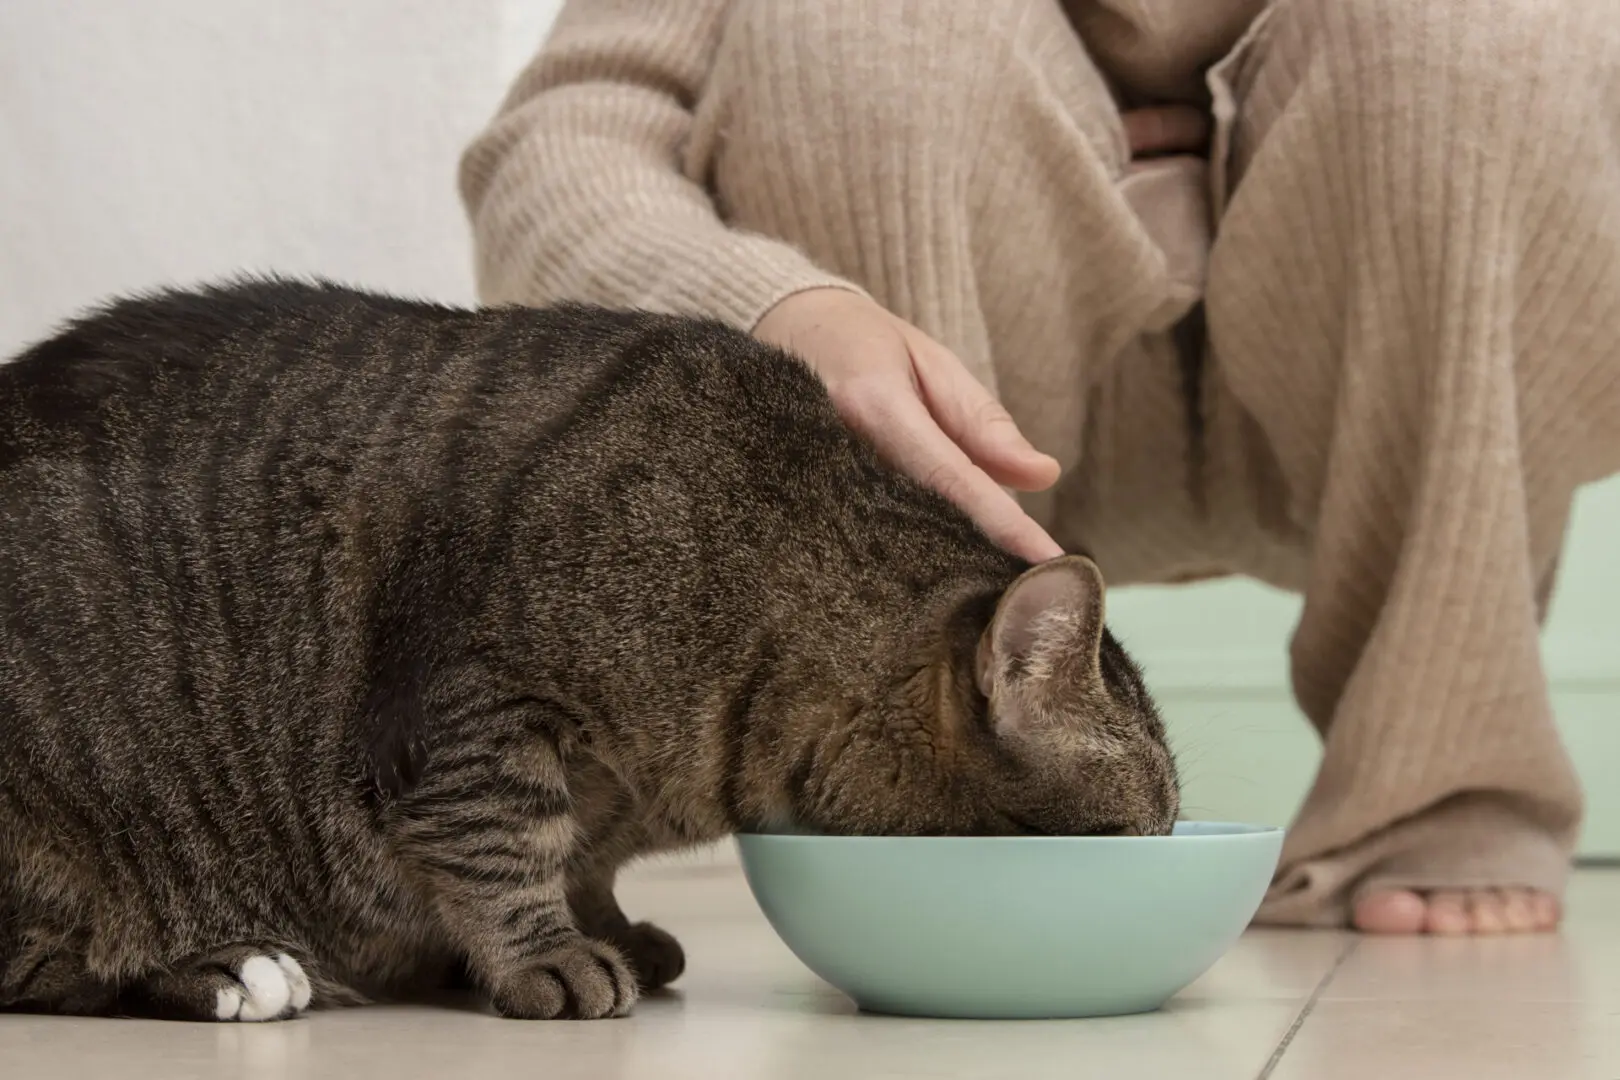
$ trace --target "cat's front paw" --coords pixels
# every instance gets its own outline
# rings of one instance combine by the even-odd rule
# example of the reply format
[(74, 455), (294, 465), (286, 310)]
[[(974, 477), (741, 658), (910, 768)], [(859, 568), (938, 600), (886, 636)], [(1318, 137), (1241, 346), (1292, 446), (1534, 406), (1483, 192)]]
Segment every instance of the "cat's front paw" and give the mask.
[(684, 971), (685, 959), (683, 948), (672, 935), (652, 923), (641, 922), (614, 936), (613, 942), (623, 952), (630, 964), (642, 993), (662, 989), (679, 977)]
[(581, 937), (533, 960), (525, 967), (500, 980), (492, 995), (492, 1006), (502, 1016), (520, 1019), (597, 1019), (628, 1015), (638, 995), (637, 979), (618, 951), (609, 945)]

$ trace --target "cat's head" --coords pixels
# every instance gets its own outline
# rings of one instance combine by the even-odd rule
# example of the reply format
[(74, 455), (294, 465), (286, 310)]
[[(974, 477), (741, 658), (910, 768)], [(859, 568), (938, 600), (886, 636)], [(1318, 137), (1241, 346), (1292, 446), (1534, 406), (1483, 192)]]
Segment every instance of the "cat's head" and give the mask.
[(1155, 835), (1169, 832), (1179, 811), (1179, 783), (1162, 721), (1136, 666), (1104, 626), (1104, 582), (1094, 562), (1071, 555), (1027, 570), (1000, 596), (962, 603), (904, 648), (891, 691), (841, 722), (848, 730), (823, 732), (816, 768), (801, 771), (793, 800), (799, 825), (842, 834), (926, 834)]

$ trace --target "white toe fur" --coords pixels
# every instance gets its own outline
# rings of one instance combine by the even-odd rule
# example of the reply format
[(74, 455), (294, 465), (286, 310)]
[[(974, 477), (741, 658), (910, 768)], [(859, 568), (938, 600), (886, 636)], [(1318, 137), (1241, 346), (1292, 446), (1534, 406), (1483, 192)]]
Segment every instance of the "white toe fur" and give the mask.
[(287, 1011), (293, 1000), (293, 988), (287, 972), (279, 962), (269, 956), (257, 955), (245, 960), (237, 974), (244, 991), (235, 1019), (246, 1023), (278, 1019)]
[(216, 1001), (215, 1014), (217, 1019), (221, 1021), (229, 1021), (237, 1019), (242, 1006), (243, 996), (238, 989), (226, 987), (221, 987), (216, 992)]
[(284, 953), (277, 953), (273, 958), (284, 974), (288, 982), (290, 990), (290, 1006), (296, 1012), (301, 1012), (309, 1007), (312, 996), (312, 988), (309, 980), (296, 960)]

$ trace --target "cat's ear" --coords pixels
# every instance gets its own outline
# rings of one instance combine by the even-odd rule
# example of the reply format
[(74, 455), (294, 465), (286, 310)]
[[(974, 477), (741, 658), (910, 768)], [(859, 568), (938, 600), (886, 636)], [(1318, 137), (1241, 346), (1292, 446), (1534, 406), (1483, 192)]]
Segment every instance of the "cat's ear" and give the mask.
[(1072, 710), (1055, 707), (1083, 696), (1100, 682), (1099, 656), (1105, 619), (1105, 584), (1097, 565), (1084, 556), (1067, 556), (1035, 566), (1019, 577), (1003, 595), (978, 647), (977, 679), (980, 689), (990, 701), (997, 730), (1024, 729)]

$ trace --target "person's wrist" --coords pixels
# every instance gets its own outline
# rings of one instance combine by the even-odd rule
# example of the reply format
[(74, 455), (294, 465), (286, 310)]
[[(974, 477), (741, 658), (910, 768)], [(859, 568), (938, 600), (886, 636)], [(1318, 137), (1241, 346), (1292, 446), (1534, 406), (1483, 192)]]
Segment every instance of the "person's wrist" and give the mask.
[(800, 311), (844, 301), (875, 303), (862, 291), (854, 287), (840, 284), (823, 284), (796, 289), (778, 298), (760, 316), (755, 322), (751, 332), (755, 337), (769, 339), (771, 329), (784, 318), (791, 317)]

